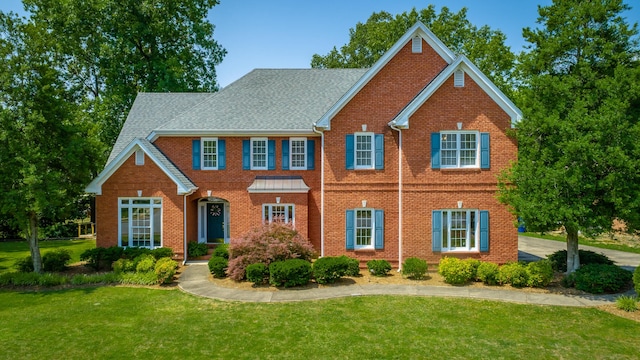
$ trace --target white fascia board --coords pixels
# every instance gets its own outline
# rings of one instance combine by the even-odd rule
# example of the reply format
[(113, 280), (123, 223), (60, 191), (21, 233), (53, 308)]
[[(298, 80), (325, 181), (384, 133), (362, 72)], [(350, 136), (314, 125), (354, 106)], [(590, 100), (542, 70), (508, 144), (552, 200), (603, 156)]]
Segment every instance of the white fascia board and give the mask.
[(421, 22), (417, 22), (414, 26), (409, 29), (355, 84), (352, 88), (339, 99), (315, 124), (316, 127), (330, 130), (330, 121), (387, 63), (416, 35), (420, 36), (425, 41), (449, 64), (454, 60), (455, 54), (443, 43)]
[(205, 137), (209, 136), (226, 137), (236, 137), (259, 136), (281, 137), (296, 136), (316, 137), (319, 135), (314, 132), (312, 126), (307, 130), (274, 129), (256, 130), (233, 130), (235, 129), (216, 130), (155, 130), (146, 137), (148, 141), (153, 142), (162, 136), (191, 137)]

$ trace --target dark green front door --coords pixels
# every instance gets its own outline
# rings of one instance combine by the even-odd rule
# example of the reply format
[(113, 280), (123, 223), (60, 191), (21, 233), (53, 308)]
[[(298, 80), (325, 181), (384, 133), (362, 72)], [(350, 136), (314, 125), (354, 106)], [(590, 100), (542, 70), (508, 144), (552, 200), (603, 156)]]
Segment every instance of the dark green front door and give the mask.
[(224, 204), (218, 203), (208, 203), (206, 208), (207, 210), (207, 243), (224, 243)]

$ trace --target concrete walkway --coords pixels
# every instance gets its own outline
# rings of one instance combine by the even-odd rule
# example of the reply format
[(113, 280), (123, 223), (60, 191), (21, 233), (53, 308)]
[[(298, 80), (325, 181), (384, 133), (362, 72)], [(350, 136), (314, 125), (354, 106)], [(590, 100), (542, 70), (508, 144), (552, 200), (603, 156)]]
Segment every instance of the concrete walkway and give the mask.
[[(259, 291), (235, 289), (217, 286), (208, 280), (208, 268), (206, 262), (188, 264), (180, 277), (179, 286), (183, 291), (199, 296), (228, 301), (255, 302), (283, 302), (317, 300), (355, 296), (378, 295), (399, 295), (453, 297), (482, 299), (531, 304), (563, 306), (595, 306), (613, 303), (619, 295), (567, 295), (535, 293), (519, 291), (472, 287), (408, 285), (383, 285), (379, 284), (363, 285), (352, 285), (303, 289), (292, 289), (269, 291)], [(519, 249), (519, 255), (524, 260), (534, 260), (542, 258), (563, 247), (564, 243), (520, 236)], [(607, 250), (606, 254), (619, 265), (627, 267), (637, 267), (640, 263), (640, 255), (626, 253), (617, 251), (610, 254), (611, 250)], [(635, 294), (632, 290), (627, 294)], [(604, 253), (604, 249), (597, 249)]]

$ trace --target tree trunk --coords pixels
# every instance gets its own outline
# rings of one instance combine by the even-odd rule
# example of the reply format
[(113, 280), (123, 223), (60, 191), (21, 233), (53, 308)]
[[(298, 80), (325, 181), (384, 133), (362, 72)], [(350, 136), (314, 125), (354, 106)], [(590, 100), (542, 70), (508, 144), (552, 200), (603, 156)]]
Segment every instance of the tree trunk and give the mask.
[(40, 251), (39, 246), (37, 233), (38, 229), (38, 219), (37, 214), (33, 213), (29, 213), (29, 224), (28, 239), (32, 261), (33, 259), (34, 272), (38, 273), (42, 273), (42, 260)]
[(569, 227), (565, 227), (567, 232), (567, 274), (570, 274), (577, 270), (580, 267), (580, 263), (578, 247), (578, 232), (577, 228)]

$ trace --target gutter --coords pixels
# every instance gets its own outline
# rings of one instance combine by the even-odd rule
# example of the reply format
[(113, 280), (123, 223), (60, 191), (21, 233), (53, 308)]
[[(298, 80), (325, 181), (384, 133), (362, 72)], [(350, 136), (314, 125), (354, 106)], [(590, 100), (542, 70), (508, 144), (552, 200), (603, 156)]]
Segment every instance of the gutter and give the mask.
[(320, 219), (321, 223), (321, 252), (320, 257), (324, 257), (325, 252), (324, 247), (325, 249), (324, 224), (324, 194), (325, 172), (324, 168), (325, 164), (324, 161), (325, 156), (324, 155), (325, 145), (324, 143), (325, 139), (324, 135), (324, 131), (318, 129), (317, 125), (313, 125), (313, 131), (321, 135), (321, 215)]
[(184, 236), (183, 242), (184, 246), (183, 261), (182, 265), (186, 265), (187, 259), (187, 210), (186, 206), (187, 202), (187, 194), (185, 194), (183, 198), (183, 238)]
[(403, 210), (402, 183), (402, 130), (394, 125), (390, 124), (389, 125), (392, 129), (398, 132), (399, 136), (398, 155), (398, 205), (399, 209), (398, 214), (398, 259), (399, 263), (398, 268), (398, 272), (401, 272), (402, 268), (403, 254), (403, 249), (402, 247), (403, 239), (402, 235), (403, 231)]

